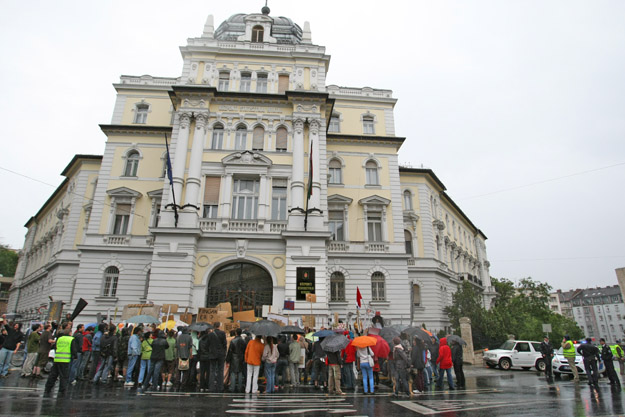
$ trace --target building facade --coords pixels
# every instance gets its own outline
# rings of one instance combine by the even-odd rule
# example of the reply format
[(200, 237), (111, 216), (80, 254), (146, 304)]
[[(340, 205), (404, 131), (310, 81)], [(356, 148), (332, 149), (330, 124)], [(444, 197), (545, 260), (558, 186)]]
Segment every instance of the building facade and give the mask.
[[(432, 170), (400, 167), (397, 154), (406, 138), (395, 135), (393, 98), (391, 90), (325, 85), (330, 59), (323, 46), (314, 45), (307, 21), (303, 29), (288, 18), (271, 16), (266, 6), (260, 14), (235, 14), (215, 29), (210, 15), (200, 37), (192, 38), (181, 49), (183, 64), (181, 77), (123, 76), (115, 86), (117, 95), (111, 123), (100, 126), (107, 140), (103, 156), (77, 155), (63, 172), (67, 179), (26, 226), (28, 230), (8, 308), (27, 316), (38, 315), (49, 297), (65, 301), (69, 311), (80, 297), (90, 302), (83, 314), (86, 320), (137, 303), (174, 303), (192, 312), (230, 300), (235, 311), (254, 310), (260, 316), (263, 304), (282, 312), (285, 300), (295, 301), (291, 316), (316, 315), (317, 325), (326, 324), (336, 316), (347, 322), (356, 314), (356, 293), (359, 289), (365, 303), (361, 316), (378, 311), (391, 323), (422, 324), (437, 331), (450, 325), (444, 310), (461, 280), (468, 280), (483, 293), (485, 307), (489, 307), (495, 291), (491, 285), (484, 235), (446, 193), (445, 187)], [(305, 302), (305, 292), (315, 292), (316, 302)], [(168, 169), (166, 139), (172, 162)]]
[(577, 290), (571, 300), (573, 318), (586, 336), (597, 339), (602, 338), (609, 342), (613, 342), (618, 339), (623, 339), (625, 336), (625, 306), (619, 285), (593, 288)]

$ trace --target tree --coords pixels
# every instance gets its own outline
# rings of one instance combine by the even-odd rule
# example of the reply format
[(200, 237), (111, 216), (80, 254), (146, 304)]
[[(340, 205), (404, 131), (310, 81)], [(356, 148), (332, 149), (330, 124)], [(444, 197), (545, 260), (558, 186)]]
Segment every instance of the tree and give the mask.
[(14, 277), (18, 261), (18, 256), (17, 252), (4, 245), (0, 245), (0, 275), (7, 277)]

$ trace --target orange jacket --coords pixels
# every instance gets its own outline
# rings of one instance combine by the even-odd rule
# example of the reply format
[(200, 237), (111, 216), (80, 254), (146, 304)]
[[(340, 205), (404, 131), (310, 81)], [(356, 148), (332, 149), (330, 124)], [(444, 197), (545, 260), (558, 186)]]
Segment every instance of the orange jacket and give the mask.
[(245, 363), (256, 366), (260, 366), (262, 358), (264, 348), (264, 344), (258, 339), (254, 339), (249, 342), (246, 349), (245, 354)]

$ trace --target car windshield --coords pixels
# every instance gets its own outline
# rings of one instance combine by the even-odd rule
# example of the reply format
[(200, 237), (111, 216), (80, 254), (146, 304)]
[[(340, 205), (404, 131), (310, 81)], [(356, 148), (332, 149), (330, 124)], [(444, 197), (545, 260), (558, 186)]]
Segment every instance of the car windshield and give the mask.
[(512, 350), (515, 344), (515, 341), (510, 340), (501, 345), (500, 349), (505, 350)]

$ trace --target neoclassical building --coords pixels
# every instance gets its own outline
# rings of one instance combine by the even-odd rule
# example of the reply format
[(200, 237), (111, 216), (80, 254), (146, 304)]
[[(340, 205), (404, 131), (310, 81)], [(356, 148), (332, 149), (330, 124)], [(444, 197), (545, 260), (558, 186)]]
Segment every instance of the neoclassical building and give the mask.
[[(445, 192), (445, 187), (432, 170), (400, 167), (397, 154), (406, 138), (395, 135), (394, 98), (389, 90), (325, 85), (331, 59), (323, 46), (313, 44), (308, 22), (302, 28), (287, 18), (270, 16), (268, 7), (260, 13), (233, 15), (215, 29), (210, 15), (200, 37), (190, 38), (181, 51), (184, 66), (180, 77), (123, 76), (116, 85), (117, 97), (110, 124), (100, 125), (106, 139), (103, 156), (77, 155), (61, 173), (67, 178), (38, 212), (25, 224), (28, 230), (8, 308), (28, 318), (39, 317), (50, 296), (65, 301), (69, 311), (81, 296), (90, 303), (81, 317), (89, 321), (99, 312), (112, 314), (130, 303), (175, 303), (192, 312), (230, 300), (235, 311), (254, 309), (260, 317), (263, 305), (270, 305), (272, 312), (282, 312), (285, 299), (296, 302), (291, 318), (314, 312), (320, 325), (335, 317), (348, 321), (356, 312), (356, 293), (359, 288), (365, 304), (360, 313), (379, 311), (389, 323), (424, 324), (434, 330), (450, 325), (443, 311), (460, 282), (467, 279), (482, 292), (487, 307), (493, 296), (485, 245), (486, 237)], [(316, 302), (307, 303), (305, 293), (315, 292)], [(167, 162), (166, 140), (171, 154), (171, 170)]]

